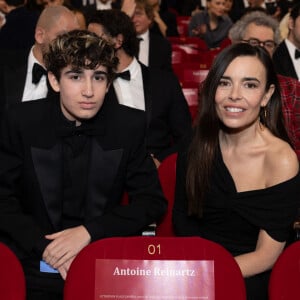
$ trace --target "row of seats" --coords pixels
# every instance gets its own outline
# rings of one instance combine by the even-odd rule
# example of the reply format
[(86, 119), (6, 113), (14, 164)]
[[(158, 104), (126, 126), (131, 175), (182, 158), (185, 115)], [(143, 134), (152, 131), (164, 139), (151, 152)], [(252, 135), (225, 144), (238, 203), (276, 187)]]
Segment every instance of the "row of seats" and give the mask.
[(213, 62), (214, 59), (223, 48), (230, 44), (230, 40), (225, 40), (219, 49), (209, 49), (204, 41), (196, 37), (181, 36), (179, 37), (170, 37), (168, 38), (172, 46), (172, 66), (173, 70), (181, 84), (183, 92), (188, 103), (193, 122), (198, 114), (199, 105), (198, 104), (198, 98), (199, 86), (205, 79)]
[[(124, 238), (106, 238), (90, 244), (81, 251), (71, 265), (65, 284), (64, 295), (64, 300), (96, 300), (95, 289), (96, 262), (101, 265), (104, 260), (115, 260), (119, 261), (132, 260), (144, 261), (155, 260), (164, 267), (168, 266), (168, 261), (179, 261), (179, 265), (185, 261), (213, 261), (213, 267), (207, 270), (195, 270), (204, 274), (213, 273), (213, 281), (208, 282), (213, 286), (213, 299), (220, 300), (246, 300), (245, 284), (239, 268), (233, 257), (222, 246), (199, 237), (128, 237)], [(299, 298), (298, 286), (300, 279), (300, 240), (286, 248), (280, 256), (274, 266), (271, 275), (269, 285), (269, 300), (290, 300)], [(26, 300), (25, 277), (20, 262), (8, 247), (0, 242), (0, 262), (1, 266), (0, 277), (0, 298), (7, 300)], [(139, 291), (135, 289), (137, 278), (133, 276), (132, 279), (126, 279), (131, 288), (130, 292), (132, 297), (135, 293), (142, 294), (143, 299), (148, 299), (144, 291), (149, 291), (149, 285), (147, 288), (147, 276), (138, 279)], [(175, 280), (176, 286), (165, 287), (165, 289), (190, 290), (192, 286), (199, 284), (199, 275), (193, 285), (193, 277), (184, 279)], [(107, 287), (109, 283), (104, 280), (100, 283)], [(114, 285), (118, 287), (118, 279), (116, 275)], [(151, 292), (156, 286), (150, 286)], [(208, 279), (203, 275), (203, 281)], [(188, 264), (193, 267), (193, 262)], [(186, 286), (188, 280), (189, 287)]]

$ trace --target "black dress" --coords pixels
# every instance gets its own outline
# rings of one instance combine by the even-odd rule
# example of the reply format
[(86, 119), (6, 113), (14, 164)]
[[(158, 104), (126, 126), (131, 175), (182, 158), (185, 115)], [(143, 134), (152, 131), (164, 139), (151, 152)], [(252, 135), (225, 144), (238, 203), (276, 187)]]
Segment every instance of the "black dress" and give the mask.
[[(222, 245), (234, 256), (254, 251), (260, 229), (264, 230), (274, 239), (280, 242), (286, 241), (289, 237), (291, 225), (297, 214), (297, 209), (299, 206), (300, 174), (289, 180), (265, 189), (256, 190), (241, 192), (237, 192), (233, 179), (222, 158), (221, 153), (219, 149), (212, 171), (210, 189), (205, 199), (203, 219), (198, 219), (195, 217), (188, 217), (187, 212), (187, 202), (185, 190), (186, 155), (183, 153), (179, 154), (177, 162), (177, 179), (174, 208), (173, 209), (173, 222), (176, 235), (185, 236), (197, 235), (216, 242)], [(267, 288), (269, 272), (266, 272), (246, 279), (246, 284), (248, 299), (258, 300), (261, 299), (267, 300)]]

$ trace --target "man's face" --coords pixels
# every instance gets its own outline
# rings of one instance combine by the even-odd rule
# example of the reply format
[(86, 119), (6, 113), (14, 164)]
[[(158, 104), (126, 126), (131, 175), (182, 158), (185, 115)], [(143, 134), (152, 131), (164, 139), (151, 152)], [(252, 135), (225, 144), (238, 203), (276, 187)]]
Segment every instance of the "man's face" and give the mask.
[(53, 74), (49, 73), (49, 79), (52, 87), (55, 91), (60, 93), (60, 103), (63, 114), (69, 121), (76, 121), (77, 125), (80, 125), (82, 120), (90, 119), (94, 117), (100, 109), (103, 103), (108, 88), (107, 73), (107, 68), (103, 66), (100, 66), (93, 70), (87, 69), (79, 69), (68, 66), (61, 70), (61, 76), (59, 81), (55, 78)]
[[(243, 39), (243, 40), (247, 41), (251, 39), (255, 39), (259, 41), (260, 43), (264, 43), (268, 41), (274, 42), (274, 33), (272, 29), (272, 28), (261, 25), (257, 25), (253, 23), (252, 23), (247, 26)], [(271, 56), (272, 56), (275, 49), (275, 47), (268, 47), (265, 45), (262, 46), (267, 50), (270, 55)]]
[(291, 17), (289, 20), (288, 25), (290, 31), (288, 37), (289, 40), (295, 45), (297, 49), (300, 49), (300, 16), (298, 16), (294, 21)]
[(145, 33), (149, 28), (152, 22), (152, 21), (147, 15), (144, 9), (137, 7), (132, 18), (136, 31), (138, 35)]

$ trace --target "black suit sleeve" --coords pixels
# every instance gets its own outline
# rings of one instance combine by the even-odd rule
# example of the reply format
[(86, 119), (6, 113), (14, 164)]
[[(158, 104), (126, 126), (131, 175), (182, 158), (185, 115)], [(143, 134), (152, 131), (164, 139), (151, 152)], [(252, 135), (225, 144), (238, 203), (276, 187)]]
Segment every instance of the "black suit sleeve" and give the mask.
[[(18, 116), (12, 108), (5, 114), (1, 125), (0, 142), (0, 159), (1, 163), (0, 174), (0, 232), (6, 232), (7, 238), (14, 241), (23, 251), (28, 253), (33, 250), (36, 244), (42, 240), (43, 240), (43, 235), (41, 230), (38, 225), (30, 215), (23, 210), (21, 199), (24, 189), (24, 181), (23, 176), (25, 176), (27, 170), (24, 170), (24, 157), (25, 157), (23, 141), (19, 130), (20, 124)], [(1, 235), (1, 239), (3, 239), (3, 235)]]

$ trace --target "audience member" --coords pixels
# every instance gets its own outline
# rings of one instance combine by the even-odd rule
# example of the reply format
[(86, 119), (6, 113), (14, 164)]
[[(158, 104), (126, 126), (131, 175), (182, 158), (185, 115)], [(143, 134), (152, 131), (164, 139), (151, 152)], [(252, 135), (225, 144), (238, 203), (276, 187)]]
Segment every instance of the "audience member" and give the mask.
[[(113, 96), (110, 96), (122, 105), (128, 106), (145, 111), (147, 122), (146, 145), (154, 160), (158, 167), (160, 162), (169, 155), (177, 151), (177, 146), (187, 132), (191, 131), (191, 118), (188, 107), (177, 78), (172, 72), (164, 71), (147, 67), (139, 63), (135, 57), (138, 49), (138, 42), (133, 24), (130, 18), (124, 13), (118, 10), (107, 10), (103, 11), (98, 11), (88, 22), (88, 29), (111, 42), (116, 50), (116, 54), (120, 61), (117, 71), (119, 75), (112, 85), (109, 92)], [(127, 78), (121, 77), (125, 73)]]
[[(279, 32), (278, 23), (275, 19), (262, 12), (253, 12), (247, 14), (234, 24), (229, 33), (229, 37), (234, 43), (241, 42), (246, 42), (255, 46), (262, 45), (268, 52), (272, 56), (277, 44), (280, 40), (280, 36)], [(283, 113), (285, 118), (285, 124), (289, 134), (290, 139), (300, 160), (300, 83), (296, 79), (279, 75), (278, 76), (280, 87)]]
[(225, 13), (225, 0), (208, 0), (206, 10), (200, 12), (193, 15), (189, 23), (189, 35), (198, 37), (204, 40), (209, 48), (215, 48), (219, 47), (221, 42), (227, 37), (229, 29), (232, 25), (232, 21)]
[(34, 41), (34, 32), (37, 21), (39, 16), (37, 12), (29, 10), (25, 5), (26, 1), (24, 0), (4, 0), (1, 5), (2, 9), (5, 14), (5, 21), (4, 25), (0, 28), (0, 46), (1, 56), (6, 54), (6, 51), (29, 50)]
[(206, 78), (201, 95), (201, 109), (190, 144), (179, 153), (177, 161), (177, 177), (175, 201), (173, 211), (173, 221), (176, 234), (182, 236), (197, 235), (221, 244), (234, 256), (245, 279), (248, 300), (268, 300), (268, 279), (271, 269), (284, 247), (299, 204), (299, 190), (300, 180), (298, 159), (291, 146), (283, 122), (280, 95), (280, 88), (271, 58), (262, 47), (253, 47), (245, 43), (237, 43), (226, 48), (217, 56)]
[(300, 3), (298, 3), (291, 9), (288, 25), (289, 30), (287, 38), (282, 41), (275, 50), (273, 54), (273, 60), (275, 63), (275, 68), (277, 72), (282, 75), (295, 78), (295, 79), (300, 80), (300, 18)]
[(84, 13), (81, 9), (74, 7), (69, 0), (43, 0), (43, 3), (44, 7), (51, 6), (61, 6), (61, 5), (65, 6), (71, 10), (75, 15), (77, 19), (79, 25), (79, 29), (84, 30), (86, 29), (86, 21)]
[[(44, 60), (48, 71), (49, 80), (54, 90), (59, 93), (56, 98), (50, 98), (18, 104), (7, 112), (2, 124), (0, 138), (0, 221), (0, 240), (10, 247), (21, 261), (26, 275), (27, 291), (27, 300), (39, 300), (43, 299), (62, 300), (63, 286), (70, 264), (83, 247), (92, 242), (106, 237), (135, 235), (139, 234), (144, 227), (158, 220), (165, 213), (166, 203), (161, 190), (155, 166), (144, 145), (145, 125), (143, 113), (124, 106), (117, 105), (106, 96), (109, 85), (113, 78), (117, 62), (114, 49), (96, 35), (85, 31), (77, 30), (61, 35), (51, 43)], [(130, 201), (126, 206), (120, 204), (125, 188), (128, 193)]]
[(154, 21), (150, 29), (152, 33), (160, 34), (164, 37), (175, 36), (179, 36), (177, 25), (176, 16), (173, 12), (169, 10), (167, 0), (148, 0), (148, 2), (153, 8), (154, 17), (153, 21)]
[(79, 25), (75, 16), (69, 9), (63, 6), (52, 6), (44, 9), (39, 17), (34, 34), (35, 42), (30, 51), (27, 51), (23, 53), (13, 53), (9, 55), (9, 59), (3, 63), (0, 69), (0, 87), (1, 97), (0, 112), (10, 105), (17, 102), (39, 99), (45, 97), (50, 89), (47, 85), (47, 74), (43, 58), (44, 53), (48, 50), (48, 45), (57, 35), (74, 29), (78, 29)]
[(167, 70), (172, 71), (172, 50), (170, 42), (165, 38), (158, 34), (153, 33), (149, 30), (152, 25), (154, 21), (154, 14), (153, 7), (145, 0), (136, 0), (136, 6), (135, 11), (132, 18), (137, 34), (140, 39), (138, 59), (145, 65), (148, 66)]

